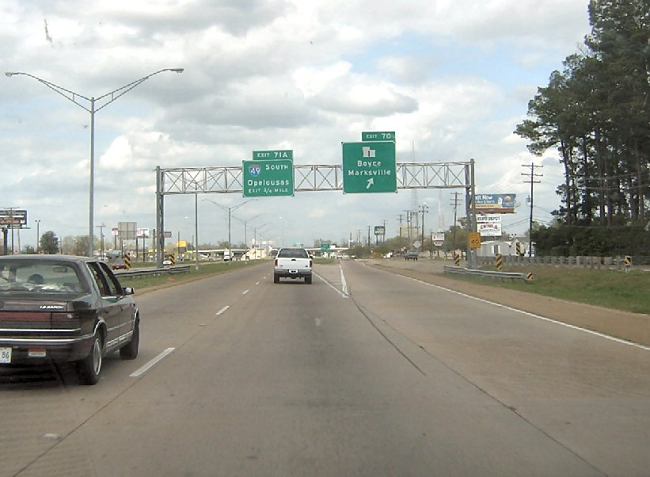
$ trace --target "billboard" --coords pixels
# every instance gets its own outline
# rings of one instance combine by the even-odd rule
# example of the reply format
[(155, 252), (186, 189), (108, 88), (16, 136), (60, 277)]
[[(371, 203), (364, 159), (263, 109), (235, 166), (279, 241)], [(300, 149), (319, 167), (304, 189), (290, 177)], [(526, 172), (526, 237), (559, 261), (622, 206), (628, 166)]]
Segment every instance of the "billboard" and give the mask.
[(385, 226), (374, 226), (374, 235), (378, 236), (379, 235), (385, 235)]
[(516, 194), (476, 194), (475, 199), (475, 208), (478, 213), (496, 214), (513, 213), (515, 212), (515, 202)]
[(0, 209), (0, 226), (10, 228), (21, 228), (27, 225), (27, 211), (23, 209), (13, 209)]
[(444, 243), (445, 239), (445, 235), (444, 232), (436, 232), (431, 234), (431, 239), (433, 244), (437, 247), (441, 247)]
[(118, 222), (118, 237), (122, 240), (135, 240), (136, 238), (137, 226), (137, 222)]
[(481, 236), (486, 237), (500, 237), (502, 234), (502, 228), (501, 215), (497, 214), (488, 214), (484, 215), (476, 215), (477, 229)]

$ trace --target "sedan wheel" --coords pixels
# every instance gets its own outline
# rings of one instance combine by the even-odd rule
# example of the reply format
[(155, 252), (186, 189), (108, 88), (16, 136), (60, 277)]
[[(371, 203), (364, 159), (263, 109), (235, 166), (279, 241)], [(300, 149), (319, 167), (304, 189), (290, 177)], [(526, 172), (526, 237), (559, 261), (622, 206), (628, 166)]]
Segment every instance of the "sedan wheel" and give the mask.
[(84, 359), (77, 362), (77, 368), (79, 379), (82, 384), (93, 385), (98, 382), (102, 364), (102, 353), (103, 349), (101, 336), (94, 335), (93, 344), (89, 355)]

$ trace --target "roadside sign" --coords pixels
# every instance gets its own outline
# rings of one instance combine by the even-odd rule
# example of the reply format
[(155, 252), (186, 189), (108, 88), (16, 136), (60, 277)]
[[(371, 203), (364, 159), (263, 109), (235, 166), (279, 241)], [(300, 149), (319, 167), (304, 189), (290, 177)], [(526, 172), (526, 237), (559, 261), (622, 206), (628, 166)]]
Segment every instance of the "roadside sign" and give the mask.
[(343, 193), (381, 193), (397, 191), (395, 146), (394, 142), (377, 141), (373, 142), (342, 143), (343, 161)]
[(439, 247), (443, 246), (445, 238), (443, 232), (436, 232), (431, 234), (431, 238), (434, 245), (434, 246)]
[(290, 196), (294, 196), (294, 176), (293, 161), (285, 159), (274, 159), (270, 160), (265, 160), (243, 161), (243, 197)]
[(331, 245), (328, 243), (322, 243), (320, 246), (321, 253), (322, 252), (329, 252), (331, 249)]
[(477, 232), (470, 232), (468, 235), (468, 239), (470, 248), (474, 250), (475, 249), (479, 249), (481, 246), (481, 241), (480, 234)]
[(293, 160), (293, 150), (263, 150), (261, 151), (253, 151), (253, 155), (252, 153), (253, 160), (271, 160), (284, 159)]
[(112, 235), (114, 236), (118, 236), (119, 234), (119, 229), (117, 227), (113, 227), (111, 230)]
[(377, 236), (381, 236), (385, 235), (385, 226), (381, 225), (383, 226), (374, 226), (374, 235)]
[(372, 132), (368, 131), (366, 132), (362, 132), (362, 141), (395, 141), (396, 136), (394, 131), (380, 131)]
[(172, 232), (170, 231), (164, 231), (164, 238), (171, 238), (172, 236)]

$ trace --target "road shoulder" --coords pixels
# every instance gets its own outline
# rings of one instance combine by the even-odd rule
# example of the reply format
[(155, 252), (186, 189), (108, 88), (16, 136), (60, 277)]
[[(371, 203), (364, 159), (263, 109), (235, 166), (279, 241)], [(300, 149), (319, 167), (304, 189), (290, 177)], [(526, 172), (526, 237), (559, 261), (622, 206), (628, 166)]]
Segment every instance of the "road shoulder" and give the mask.
[(578, 303), (540, 295), (495, 287), (448, 278), (441, 273), (428, 270), (416, 270), (412, 268), (408, 268), (386, 261), (373, 260), (365, 262), (368, 266), (391, 273), (395, 273), (482, 299), (497, 303), (568, 324), (646, 346), (650, 346), (650, 316), (643, 314), (638, 314)]

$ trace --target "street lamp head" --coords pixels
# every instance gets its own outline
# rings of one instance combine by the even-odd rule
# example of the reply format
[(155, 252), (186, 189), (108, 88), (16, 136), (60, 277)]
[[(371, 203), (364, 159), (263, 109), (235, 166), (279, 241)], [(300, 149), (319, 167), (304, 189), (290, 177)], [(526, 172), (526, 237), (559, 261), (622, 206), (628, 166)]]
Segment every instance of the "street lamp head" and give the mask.
[(179, 73), (179, 74), (184, 72), (184, 68), (172, 68), (168, 70), (174, 72)]
[(11, 77), (17, 74), (18, 73), (12, 72), (5, 72), (5, 74), (7, 77)]

